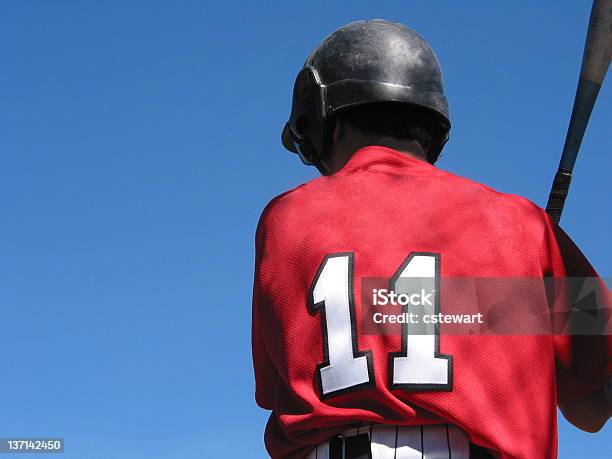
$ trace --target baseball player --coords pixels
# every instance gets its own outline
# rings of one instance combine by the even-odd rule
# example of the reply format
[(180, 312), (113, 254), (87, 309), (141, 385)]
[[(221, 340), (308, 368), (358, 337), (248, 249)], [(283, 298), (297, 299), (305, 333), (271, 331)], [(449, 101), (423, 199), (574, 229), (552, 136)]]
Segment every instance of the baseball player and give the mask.
[[(416, 32), (401, 24), (380, 20), (350, 23), (328, 36), (308, 57), (295, 82), (291, 114), (282, 134), (282, 145), (319, 170), (323, 176), (274, 198), (262, 212), (256, 235), (256, 261), (253, 300), (252, 346), (258, 406), (272, 411), (265, 432), (265, 444), (271, 457), (328, 459), (357, 458), (554, 458), (557, 450), (556, 410), (559, 405), (569, 421), (585, 431), (599, 431), (612, 413), (605, 386), (610, 376), (610, 341), (606, 333), (588, 336), (546, 333), (446, 335), (437, 328), (432, 334), (412, 334), (413, 326), (405, 325), (398, 334), (365, 334), (361, 320), (364, 306), (361, 290), (367, 278), (424, 278), (436, 283), (445, 278), (597, 278), (597, 274), (566, 234), (538, 207), (523, 198), (502, 193), (434, 167), (450, 131), (449, 112), (438, 61), (430, 46)], [(434, 310), (442, 314), (452, 306), (452, 299), (438, 293)]]

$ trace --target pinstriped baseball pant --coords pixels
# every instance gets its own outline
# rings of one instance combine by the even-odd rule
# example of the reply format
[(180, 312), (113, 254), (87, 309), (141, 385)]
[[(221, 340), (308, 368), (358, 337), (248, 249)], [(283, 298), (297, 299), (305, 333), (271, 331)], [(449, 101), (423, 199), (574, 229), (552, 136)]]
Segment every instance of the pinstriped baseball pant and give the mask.
[(351, 456), (347, 449), (347, 445), (351, 438), (366, 434), (370, 445), (369, 450), (371, 459), (470, 459), (470, 442), (466, 434), (458, 428), (452, 425), (401, 426), (383, 425), (371, 425), (347, 431), (340, 435), (333, 446), (334, 440), (327, 441), (319, 445), (308, 455), (306, 459), (342, 459), (350, 457), (368, 457), (367, 453), (363, 455)]

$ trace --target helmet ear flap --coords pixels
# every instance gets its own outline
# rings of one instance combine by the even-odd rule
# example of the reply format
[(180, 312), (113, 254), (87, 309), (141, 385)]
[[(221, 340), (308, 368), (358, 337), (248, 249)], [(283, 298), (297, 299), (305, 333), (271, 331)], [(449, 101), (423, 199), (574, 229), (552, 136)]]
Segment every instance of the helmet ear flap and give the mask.
[(428, 162), (434, 165), (440, 157), (443, 148), (449, 139), (449, 133), (450, 127), (447, 123), (442, 121), (437, 123), (434, 128), (432, 137), (427, 156)]
[(326, 126), (327, 110), (325, 87), (322, 83), (316, 68), (312, 66), (306, 66), (298, 74), (294, 85), (292, 109), (290, 117), (283, 131), (282, 137), (283, 143), (290, 151), (298, 153), (303, 162), (309, 165), (316, 164), (326, 148), (327, 140)]

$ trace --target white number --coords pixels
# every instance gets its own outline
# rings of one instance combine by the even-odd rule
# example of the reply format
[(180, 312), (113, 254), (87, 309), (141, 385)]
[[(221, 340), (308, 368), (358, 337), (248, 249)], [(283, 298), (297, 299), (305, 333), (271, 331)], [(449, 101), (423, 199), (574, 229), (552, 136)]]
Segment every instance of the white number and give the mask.
[[(358, 351), (353, 285), (353, 253), (335, 253), (325, 258), (313, 283), (309, 297), (309, 310), (312, 315), (321, 309), (325, 360), (317, 367), (321, 390), (321, 394), (325, 397), (373, 383), (373, 367), (371, 351)], [(392, 388), (402, 388), (410, 390), (452, 390), (452, 357), (439, 354), (439, 329), (425, 330), (419, 335), (408, 336), (408, 327), (404, 324), (402, 335), (402, 352), (389, 354), (389, 383)], [(418, 314), (433, 314), (439, 312), (439, 295), (438, 291), (439, 271), (439, 254), (412, 253), (406, 260), (392, 279), (390, 289), (402, 294), (402, 280), (410, 279), (429, 291), (436, 289), (434, 303)]]
[(322, 313), (324, 333), (324, 353), (327, 361), (318, 367), (322, 394), (326, 396), (359, 386), (370, 383), (372, 370), (371, 353), (357, 353), (357, 343), (355, 325), (352, 277), (353, 254), (334, 254), (326, 257), (314, 282), (312, 292), (310, 310), (312, 314), (319, 308), (323, 309)]
[[(392, 355), (389, 363), (391, 367), (389, 384), (393, 387), (418, 390), (450, 390), (452, 380), (451, 371), (452, 360), (450, 356), (439, 355), (439, 331), (437, 326), (431, 325), (420, 326), (419, 333), (409, 336), (408, 325), (402, 324), (402, 352)], [(393, 278), (391, 284), (391, 289), (397, 293), (405, 293), (402, 288), (402, 280), (410, 282), (411, 291), (415, 288), (422, 288), (428, 292), (435, 291), (433, 303), (421, 305), (422, 309), (417, 311), (415, 306), (406, 305), (404, 311), (408, 313), (413, 312), (419, 316), (435, 314), (439, 312), (439, 256), (435, 254), (415, 254), (410, 255)]]

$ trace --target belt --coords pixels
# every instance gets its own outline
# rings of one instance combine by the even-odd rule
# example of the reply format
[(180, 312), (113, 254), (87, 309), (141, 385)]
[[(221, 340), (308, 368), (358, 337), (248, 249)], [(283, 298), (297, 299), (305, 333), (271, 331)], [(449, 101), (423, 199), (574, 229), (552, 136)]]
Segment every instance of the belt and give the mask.
[(493, 459), (492, 455), (484, 449), (476, 445), (471, 444), (466, 434), (454, 425), (404, 426), (372, 425), (347, 431), (321, 444), (307, 456), (307, 459), (421, 459), (425, 457), (433, 457), (443, 459)]

